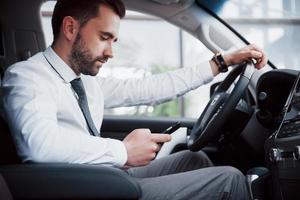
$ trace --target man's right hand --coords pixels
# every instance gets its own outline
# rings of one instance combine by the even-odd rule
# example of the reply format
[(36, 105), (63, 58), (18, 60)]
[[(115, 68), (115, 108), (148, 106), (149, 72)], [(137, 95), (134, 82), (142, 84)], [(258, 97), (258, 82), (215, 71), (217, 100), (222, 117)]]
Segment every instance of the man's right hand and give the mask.
[(127, 162), (125, 165), (129, 167), (141, 166), (149, 164), (151, 160), (155, 158), (156, 154), (160, 149), (160, 143), (162, 143), (167, 142), (171, 140), (171, 136), (168, 134), (159, 134), (153, 133), (148, 129), (136, 129), (129, 134), (127, 136), (123, 141), (124, 144), (126, 148), (128, 157)]

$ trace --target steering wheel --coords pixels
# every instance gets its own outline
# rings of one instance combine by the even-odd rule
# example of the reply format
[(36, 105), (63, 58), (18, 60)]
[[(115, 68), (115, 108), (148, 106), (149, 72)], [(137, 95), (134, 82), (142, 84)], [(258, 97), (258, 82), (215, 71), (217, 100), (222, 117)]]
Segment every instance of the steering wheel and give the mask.
[[(210, 101), (209, 101), (204, 110), (198, 119), (193, 128), (190, 136), (188, 140), (188, 148), (192, 151), (198, 151), (208, 144), (211, 139), (221, 135), (222, 131), (221, 130), (227, 119), (230, 117), (239, 101), (246, 90), (252, 76), (254, 72), (254, 67), (253, 62), (247, 61), (235, 67), (218, 87), (211, 97)], [(238, 76), (240, 77), (234, 87), (229, 94), (227, 92), (228, 89)]]

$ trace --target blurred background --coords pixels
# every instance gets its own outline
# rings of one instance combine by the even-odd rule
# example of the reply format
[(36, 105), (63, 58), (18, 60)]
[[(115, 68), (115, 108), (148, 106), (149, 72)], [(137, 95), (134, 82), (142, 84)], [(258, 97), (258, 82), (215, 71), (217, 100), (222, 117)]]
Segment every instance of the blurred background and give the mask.
[[(189, 67), (200, 64), (209, 60), (213, 54), (203, 44), (188, 33), (159, 18), (131, 11), (127, 11), (126, 17), (122, 20), (120, 31), (119, 39), (114, 49), (114, 59), (110, 60), (100, 71), (99, 76), (113, 76), (122, 79), (133, 77), (138, 78), (142, 78), (151, 75), (183, 67)], [(210, 0), (202, 2), (207, 8), (211, 9), (220, 17), (229, 24), (251, 43), (255, 43), (265, 50), (270, 60), (274, 63), (277, 68), (285, 68), (300, 69), (299, 45), (300, 5), (300, 0)], [(125, 107), (105, 110), (105, 114), (110, 115), (160, 116), (161, 117), (178, 117), (197, 118), (203, 110), (209, 99), (209, 91), (210, 85), (221, 80), (225, 75), (218, 77), (212, 82), (193, 91), (178, 99), (158, 105), (145, 106)], [(41, 17), (47, 45), (51, 45), (52, 40), (51, 17), (55, 2), (46, 2), (41, 9)]]

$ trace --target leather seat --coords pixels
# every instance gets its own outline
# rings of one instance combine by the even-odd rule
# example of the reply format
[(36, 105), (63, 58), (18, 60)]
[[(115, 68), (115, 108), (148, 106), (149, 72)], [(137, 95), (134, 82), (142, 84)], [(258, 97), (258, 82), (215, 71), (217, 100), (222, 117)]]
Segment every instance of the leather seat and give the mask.
[(135, 179), (130, 176), (123, 170), (111, 167), (76, 164), (33, 164), (22, 164), (17, 154), (7, 125), (2, 118), (0, 120), (0, 171), (6, 182), (14, 199), (83, 199), (139, 199), (142, 193), (139, 185)]
[(0, 165), (9, 164), (21, 164), (21, 161), (17, 154), (12, 138), (9, 131), (9, 128), (5, 121), (1, 118), (0, 119)]
[(13, 199), (11, 194), (4, 179), (0, 173), (0, 199), (11, 200)]

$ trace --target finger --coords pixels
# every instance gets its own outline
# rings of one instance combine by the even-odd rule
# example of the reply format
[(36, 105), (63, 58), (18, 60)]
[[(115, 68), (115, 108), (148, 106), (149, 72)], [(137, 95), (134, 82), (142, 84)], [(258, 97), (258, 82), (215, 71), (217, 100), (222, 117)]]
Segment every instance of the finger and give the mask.
[(167, 142), (171, 140), (171, 136), (168, 134), (164, 134), (152, 133), (151, 135), (152, 141), (156, 142), (157, 143), (162, 143)]
[(157, 152), (159, 148), (159, 145), (158, 144), (154, 142), (152, 145), (151, 150), (153, 152)]
[(261, 58), (257, 59), (256, 57), (255, 59), (256, 63), (255, 61), (255, 67), (258, 69), (260, 69), (265, 66), (267, 62), (267, 58), (265, 54), (263, 53)]
[(152, 153), (150, 156), (150, 160), (152, 160), (156, 157), (156, 153)]
[(161, 149), (161, 145), (156, 143), (154, 143), (153, 146), (153, 152), (157, 152)]
[(263, 55), (261, 52), (255, 50), (251, 50), (247, 52), (246, 55), (247, 58), (261, 59)]
[(262, 49), (256, 45), (255, 44), (251, 44), (249, 45), (244, 49), (250, 53), (252, 58), (257, 58), (261, 56), (262, 58), (263, 54), (264, 54)]
[(146, 132), (144, 133), (151, 133), (151, 130), (149, 129), (142, 129)]
[(255, 44), (250, 44), (249, 46), (248, 44), (249, 49), (253, 50), (257, 50), (258, 51), (263, 52), (263, 50)]
[(255, 66), (257, 69), (261, 69), (262, 67), (266, 65), (267, 61), (268, 60), (266, 55), (261, 48), (254, 44), (250, 44), (249, 46), (248, 44), (249, 51), (250, 49), (253, 50), (260, 52), (263, 55), (259, 58), (255, 57), (253, 57), (257, 59), (256, 60)]
[(256, 63), (256, 68), (259, 69), (260, 69), (266, 65), (268, 60), (266, 55), (264, 53), (262, 57), (260, 60), (260, 62)]
[(138, 128), (140, 129), (135, 129), (136, 133), (141, 134), (151, 134), (151, 130), (146, 128)]

